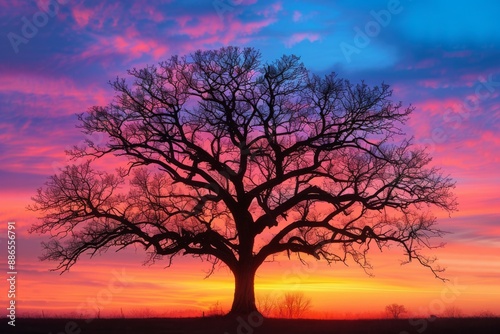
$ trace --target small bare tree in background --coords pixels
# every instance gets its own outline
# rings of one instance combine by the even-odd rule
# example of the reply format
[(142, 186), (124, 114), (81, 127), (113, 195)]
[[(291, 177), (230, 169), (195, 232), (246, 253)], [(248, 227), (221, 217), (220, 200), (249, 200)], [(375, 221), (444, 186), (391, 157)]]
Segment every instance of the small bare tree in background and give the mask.
[(257, 303), (257, 307), (260, 313), (263, 315), (268, 317), (273, 316), (277, 308), (278, 299), (273, 295), (265, 294), (267, 295), (260, 296), (256, 299)]
[(310, 309), (311, 305), (311, 299), (306, 297), (303, 292), (288, 292), (278, 301), (277, 308), (277, 313), (278, 317), (285, 318), (299, 318), (303, 317), (306, 312)]
[(399, 319), (401, 315), (402, 315), (408, 312), (407, 311), (404, 305), (393, 303), (394, 304), (387, 305), (385, 309), (388, 315), (393, 318), (395, 319)]
[(214, 304), (209, 307), (207, 314), (207, 316), (221, 316), (225, 314), (225, 313), (222, 309), (222, 307), (219, 301), (216, 301)]

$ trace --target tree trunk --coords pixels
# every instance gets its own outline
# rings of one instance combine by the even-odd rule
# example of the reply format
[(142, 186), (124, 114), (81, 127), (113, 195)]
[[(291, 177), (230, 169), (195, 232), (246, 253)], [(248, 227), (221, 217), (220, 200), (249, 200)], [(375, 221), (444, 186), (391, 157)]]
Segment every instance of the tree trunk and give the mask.
[(252, 268), (252, 266), (241, 266), (233, 271), (235, 279), (235, 286), (233, 303), (229, 315), (248, 315), (254, 312), (258, 312), (256, 306), (255, 300), (254, 283), (256, 269)]

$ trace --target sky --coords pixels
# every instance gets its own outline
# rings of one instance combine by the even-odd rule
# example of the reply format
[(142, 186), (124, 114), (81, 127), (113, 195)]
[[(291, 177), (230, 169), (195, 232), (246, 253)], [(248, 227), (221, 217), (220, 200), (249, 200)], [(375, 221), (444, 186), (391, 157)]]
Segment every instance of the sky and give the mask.
[[(69, 163), (64, 150), (87, 139), (77, 127), (76, 114), (87, 111), (91, 106), (108, 104), (114, 94), (108, 82), (130, 69), (153, 65), (174, 55), (185, 55), (200, 49), (215, 49), (230, 45), (260, 49), (264, 61), (271, 61), (285, 54), (297, 54), (309, 70), (320, 75), (333, 72), (353, 82), (388, 83), (393, 89), (393, 99), (416, 108), (406, 127), (408, 135), (414, 136), (416, 145), (425, 146), (434, 158), (432, 162), (455, 179), (459, 210), (451, 214), (436, 211), (440, 228), (451, 232), (444, 237), (445, 247), (433, 250), (449, 281), (444, 283), (416, 263), (401, 266), (402, 255), (395, 249), (369, 255), (374, 266), (372, 278), (354, 264), (329, 266), (311, 261), (308, 267), (286, 257), (265, 265), (257, 272), (256, 295), (278, 295), (286, 291), (302, 291), (312, 302), (310, 316), (339, 318), (380, 316), (389, 303), (404, 304), (412, 316), (438, 314), (453, 306), (469, 316), (487, 311), (500, 314), (500, 52), (499, 2), (495, 0), (472, 1), (444, 0), (296, 1), (272, 0), (134, 1), (46, 0), (0, 2), (0, 239), (2, 262), (6, 262), (7, 222), (15, 222), (17, 242), (17, 302), (19, 315), (70, 314), (92, 318), (99, 309), (102, 315), (125, 314), (200, 315), (218, 302), (225, 311), (229, 309), (233, 291), (232, 275), (224, 267), (205, 280), (208, 264), (195, 259), (177, 258), (169, 269), (164, 262), (144, 266), (145, 255), (140, 248), (107, 253), (91, 259), (83, 258), (67, 273), (52, 272), (56, 263), (38, 261), (45, 236), (28, 234), (29, 227), (37, 221), (36, 213), (26, 210), (38, 188), (61, 167)], [(0, 286), (3, 305), (8, 287), (3, 278)]]

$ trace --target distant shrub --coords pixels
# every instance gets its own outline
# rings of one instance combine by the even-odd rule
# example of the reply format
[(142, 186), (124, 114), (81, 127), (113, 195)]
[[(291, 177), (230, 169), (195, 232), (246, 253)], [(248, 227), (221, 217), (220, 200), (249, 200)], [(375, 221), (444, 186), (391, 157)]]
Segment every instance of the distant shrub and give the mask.
[(399, 319), (401, 315), (402, 315), (408, 312), (407, 311), (404, 305), (393, 303), (394, 304), (387, 305), (385, 309), (388, 316), (393, 318), (395, 319)]
[(216, 301), (215, 303), (210, 306), (208, 310), (206, 315), (211, 317), (220, 316), (224, 315), (225, 313), (222, 309), (221, 305), (220, 305), (219, 301)]

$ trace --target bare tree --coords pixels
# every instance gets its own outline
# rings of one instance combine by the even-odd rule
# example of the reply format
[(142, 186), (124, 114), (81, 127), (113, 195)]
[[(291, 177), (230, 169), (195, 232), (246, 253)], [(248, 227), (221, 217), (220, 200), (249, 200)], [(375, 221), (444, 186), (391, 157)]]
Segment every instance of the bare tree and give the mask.
[(217, 301), (209, 307), (207, 314), (207, 316), (221, 316), (225, 314), (225, 313), (222, 309), (222, 307), (219, 302), (220, 301)]
[[(415, 260), (438, 276), (441, 269), (433, 264), (433, 258), (422, 255), (422, 249), (431, 247), (430, 238), (443, 236), (428, 208), (436, 207), (449, 211), (454, 209), (453, 181), (437, 169), (429, 166), (430, 158), (424, 149), (414, 147), (400, 130), (413, 109), (391, 101), (391, 91), (387, 84), (371, 87), (364, 83), (355, 85), (332, 74), (321, 77), (311, 74), (296, 56), (284, 56), (270, 63), (261, 63), (259, 51), (249, 48), (226, 47), (219, 50), (199, 51), (187, 57), (174, 57), (158, 65), (129, 71), (132, 83), (120, 78), (111, 83), (117, 97), (107, 106), (96, 106), (78, 117), (85, 134), (103, 133), (109, 139), (102, 146), (89, 140), (85, 147), (77, 147), (69, 153), (75, 158), (90, 159), (82, 163), (65, 167), (37, 192), (31, 209), (40, 212), (41, 220), (30, 231), (51, 234), (51, 240), (44, 244), (43, 259), (60, 261), (55, 270), (68, 271), (81, 255), (136, 245), (143, 246), (152, 262), (163, 258), (170, 262), (175, 255), (191, 255), (210, 260), (215, 269), (219, 263), (225, 265), (234, 273), (235, 289), (231, 314), (255, 312), (254, 276), (261, 263), (279, 253), (307, 255), (330, 262), (346, 262), (351, 259), (369, 271), (367, 252), (374, 245), (381, 249), (393, 244), (400, 246), (408, 261)], [(92, 161), (112, 156), (127, 157), (128, 164), (114, 173), (95, 170)]]
[(401, 315), (402, 315), (408, 312), (407, 311), (404, 305), (393, 303), (394, 304), (387, 305), (385, 309), (388, 315), (393, 318), (395, 319), (399, 319)]
[(277, 308), (278, 302), (278, 300), (275, 295), (266, 294), (256, 298), (257, 306), (258, 309), (262, 315), (268, 317), (268, 316), (272, 316), (275, 312)]
[(303, 316), (310, 309), (311, 305), (311, 299), (305, 297), (304, 293), (300, 292), (286, 292), (281, 299), (277, 302), (276, 306), (277, 310), (277, 316), (285, 318), (299, 318)]

